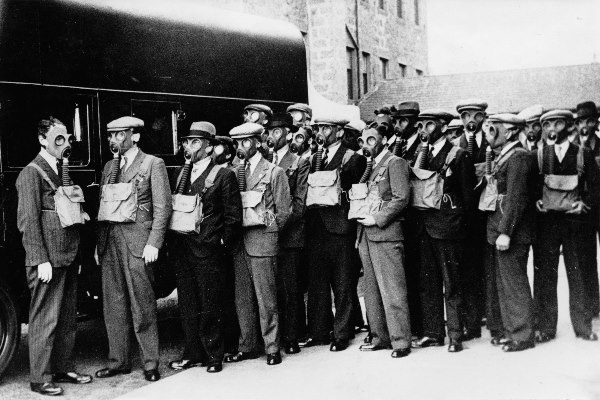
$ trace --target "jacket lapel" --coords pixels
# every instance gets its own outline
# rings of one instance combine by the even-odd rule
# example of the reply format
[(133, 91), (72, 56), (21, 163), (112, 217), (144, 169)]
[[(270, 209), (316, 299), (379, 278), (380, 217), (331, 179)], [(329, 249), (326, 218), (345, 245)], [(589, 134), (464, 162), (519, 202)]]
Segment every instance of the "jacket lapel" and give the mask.
[(48, 163), (42, 156), (38, 154), (34, 160), (36, 164), (38, 164), (46, 173), (50, 179), (57, 187), (62, 185), (60, 184), (62, 184), (60, 177), (55, 173), (53, 169)]
[(143, 159), (145, 155), (141, 150), (138, 150), (138, 152), (131, 165), (126, 169), (122, 178), (122, 182), (127, 183), (131, 181), (138, 173)]
[(290, 168), (292, 164), (294, 159), (294, 155), (289, 151), (288, 150), (279, 163), (279, 167), (283, 169), (285, 171)]
[(261, 157), (256, 167), (251, 175), (247, 180), (247, 190), (252, 190), (263, 177), (268, 169), (268, 162), (262, 157)]
[(346, 152), (346, 148), (342, 145), (340, 145), (337, 151), (333, 157), (329, 159), (329, 161), (324, 169), (325, 170), (334, 170), (338, 168), (341, 164), (343, 157)]
[(379, 172), (381, 168), (385, 163), (387, 159), (391, 156), (391, 153), (388, 151), (382, 158), (373, 170), (370, 176), (369, 180), (373, 180), (377, 175)]

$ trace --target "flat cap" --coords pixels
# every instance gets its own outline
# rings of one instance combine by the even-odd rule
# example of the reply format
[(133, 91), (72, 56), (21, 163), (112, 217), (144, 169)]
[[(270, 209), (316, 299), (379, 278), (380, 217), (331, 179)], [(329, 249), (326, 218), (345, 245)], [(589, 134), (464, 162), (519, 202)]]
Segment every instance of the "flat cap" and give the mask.
[(445, 111), (437, 109), (428, 109), (430, 110), (425, 110), (420, 113), (418, 118), (421, 119), (437, 119), (441, 120), (446, 124), (447, 124), (454, 119), (453, 115)]
[(448, 129), (459, 129), (464, 128), (462, 121), (459, 119), (452, 119), (448, 124)]
[(300, 111), (308, 114), (309, 118), (312, 118), (312, 110), (307, 104), (301, 103), (297, 103), (287, 107), (286, 112), (291, 113), (289, 112), (296, 111)]
[(295, 132), (298, 130), (298, 127), (293, 124), (293, 120), (292, 116), (288, 113), (277, 113), (279, 114), (274, 114), (273, 118), (268, 127), (270, 128), (283, 127), (290, 129), (290, 131)]
[(234, 139), (245, 138), (255, 136), (260, 136), (264, 131), (264, 127), (259, 124), (251, 122), (246, 122), (231, 129), (229, 133), (231, 138)]
[(366, 124), (363, 120), (357, 119), (358, 120), (353, 120), (348, 122), (344, 127), (350, 129), (355, 130), (360, 132), (366, 128)]
[(125, 116), (120, 118), (119, 118), (112, 121), (107, 124), (107, 131), (112, 132), (117, 131), (121, 131), (129, 129), (140, 128), (144, 127), (144, 121), (138, 118), (133, 117), (129, 116)]
[(598, 110), (595, 103), (592, 101), (588, 101), (580, 103), (576, 106), (577, 118), (596, 117), (598, 117)]
[(333, 117), (321, 116), (314, 119), (313, 123), (318, 124), (326, 124), (343, 126), (347, 125), (350, 121), (347, 119), (335, 117)]
[(186, 137), (191, 137), (210, 138), (210, 139), (214, 138), (216, 134), (216, 130), (215, 126), (211, 123), (206, 121), (200, 121), (196, 122), (192, 122), (189, 133)]
[(526, 123), (525, 119), (514, 114), (506, 113), (500, 113), (492, 115), (488, 118), (489, 122), (494, 122), (511, 124), (517, 126), (524, 126)]
[(519, 117), (524, 119), (526, 122), (532, 122), (539, 121), (540, 117), (544, 114), (544, 110), (543, 106), (539, 105), (533, 105), (524, 109), (520, 112), (518, 114)]
[(567, 110), (553, 110), (548, 112), (547, 112), (540, 117), (540, 121), (555, 119), (564, 119), (569, 121), (573, 120), (573, 114), (571, 111)]
[(456, 107), (457, 112), (460, 113), (465, 110), (473, 110), (484, 111), (486, 110), (488, 106), (487, 102), (484, 101), (479, 99), (467, 99), (465, 100), (459, 101)]
[(399, 103), (396, 111), (393, 115), (397, 117), (401, 117), (403, 116), (410, 117), (419, 115), (420, 111), (419, 103), (412, 101), (407, 101)]
[(263, 112), (270, 118), (274, 117), (273, 116), (273, 112), (271, 108), (265, 105), (261, 104), (251, 104), (244, 107), (244, 111), (249, 110), (255, 110)]

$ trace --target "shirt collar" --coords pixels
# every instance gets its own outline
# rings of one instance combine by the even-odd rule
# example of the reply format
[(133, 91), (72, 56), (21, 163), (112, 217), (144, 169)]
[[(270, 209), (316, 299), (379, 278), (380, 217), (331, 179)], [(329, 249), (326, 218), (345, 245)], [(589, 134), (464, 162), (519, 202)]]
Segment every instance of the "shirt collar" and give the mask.
[(58, 160), (48, 152), (45, 148), (41, 148), (39, 153), (42, 157), (47, 162), (54, 172), (58, 174), (57, 163)]
[(518, 144), (518, 141), (513, 141), (515, 142), (511, 142), (503, 147), (500, 153), (500, 156), (502, 156), (507, 153), (507, 152)]
[(436, 156), (437, 154), (446, 143), (446, 139), (443, 135), (438, 141), (431, 146), (432, 150), (431, 151), (433, 156)]
[(289, 145), (287, 144), (284, 146), (276, 151), (278, 159), (279, 164), (283, 158), (288, 151), (289, 149)]
[(127, 157), (128, 163), (129, 164), (134, 160), (137, 155), (139, 151), (140, 150), (136, 147), (132, 147), (126, 151), (123, 155), (125, 157)]
[(559, 144), (555, 144), (555, 149), (559, 149), (562, 153), (566, 152), (567, 149), (571, 143), (569, 140), (564, 140), (563, 142)]
[(207, 169), (206, 168), (212, 159), (210, 157), (206, 157), (194, 163), (194, 166), (199, 167), (203, 169)]
[(397, 138), (395, 134), (393, 135), (388, 139), (386, 144), (388, 145), (386, 146), (391, 146), (396, 142)]
[(375, 165), (378, 165), (381, 161), (384, 156), (389, 152), (388, 150), (384, 148), (383, 151), (380, 152), (374, 160), (375, 161)]
[(250, 167), (254, 170), (262, 157), (262, 155), (258, 151), (248, 160), (250, 164)]
[(338, 141), (336, 142), (327, 148), (328, 152), (328, 160), (331, 160), (338, 150), (341, 145), (341, 143), (342, 142)]

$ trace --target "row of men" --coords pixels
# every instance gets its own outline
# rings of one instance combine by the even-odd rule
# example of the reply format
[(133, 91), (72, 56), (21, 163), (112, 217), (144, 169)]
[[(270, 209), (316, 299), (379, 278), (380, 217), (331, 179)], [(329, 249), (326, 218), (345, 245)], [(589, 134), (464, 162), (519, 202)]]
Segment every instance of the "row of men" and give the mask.
[[(574, 128), (594, 141), (598, 118), (596, 105), (581, 104), (575, 125), (571, 112), (558, 110), (525, 118), (507, 114), (485, 116), (486, 102), (468, 100), (457, 107), (466, 132), (454, 144), (445, 137), (453, 114), (438, 110), (420, 111), (417, 103), (405, 101), (388, 113), (379, 113), (370, 128), (356, 130), (348, 121), (328, 116), (310, 122), (311, 110), (305, 105), (294, 105), (276, 119), (268, 107), (261, 105), (246, 106), (245, 123), (232, 129), (229, 137), (219, 136), (210, 122), (195, 122), (182, 140), (186, 164), (170, 184), (163, 161), (137, 148), (144, 122), (129, 116), (108, 123), (109, 144), (116, 158), (105, 166), (102, 179), (97, 250), (102, 271), (105, 322), (109, 340), (109, 365), (95, 374), (102, 379), (131, 371), (129, 333), (133, 329), (141, 349), (145, 379), (159, 380), (156, 311), (150, 264), (157, 259), (169, 226), (168, 251), (177, 274), (178, 292), (186, 345), (181, 359), (168, 363), (173, 370), (205, 365), (210, 373), (222, 371), (222, 362), (238, 362), (267, 354), (268, 365), (281, 364), (280, 346), (289, 354), (298, 353), (301, 346), (330, 345), (330, 351), (344, 351), (354, 335), (359, 264), (364, 269), (366, 310), (371, 331), (363, 352), (391, 348), (393, 358), (406, 357), (413, 348), (444, 345), (444, 296), (450, 352), (462, 351), (462, 341), (480, 335), (482, 298), (493, 344), (502, 344), (505, 351), (520, 351), (553, 338), (556, 331), (556, 275), (560, 247), (562, 243), (571, 291), (571, 314), (576, 336), (595, 341), (590, 319), (598, 313), (596, 259), (590, 255), (596, 227), (586, 212), (597, 210), (600, 176), (589, 145), (574, 145), (567, 139)], [(60, 120), (48, 119), (39, 124), (40, 154), (21, 173), (17, 182), (19, 197), (18, 220), (25, 248), (28, 280), (32, 293), (30, 328), (31, 389), (44, 394), (63, 393), (55, 382), (88, 383), (92, 377), (74, 372), (69, 362), (75, 331), (76, 256), (80, 239), (76, 227), (65, 227), (55, 202), (56, 194), (73, 185), (68, 175), (69, 134)], [(235, 284), (235, 303), (240, 333), (236, 352), (224, 357), (223, 329), (224, 256), (232, 256)], [(528, 248), (533, 241), (536, 267), (535, 308), (526, 275)], [(547, 134), (534, 158), (518, 138), (529, 131)], [(297, 286), (304, 262), (308, 263), (308, 301), (305, 320), (303, 295)], [(479, 199), (495, 186), (494, 211), (478, 211)], [(201, 200), (201, 219), (193, 219), (198, 206), (175, 203), (172, 193)], [(569, 209), (554, 207), (557, 190)], [(192, 228), (184, 233), (180, 228), (192, 219)], [(485, 283), (485, 297), (479, 288)]]

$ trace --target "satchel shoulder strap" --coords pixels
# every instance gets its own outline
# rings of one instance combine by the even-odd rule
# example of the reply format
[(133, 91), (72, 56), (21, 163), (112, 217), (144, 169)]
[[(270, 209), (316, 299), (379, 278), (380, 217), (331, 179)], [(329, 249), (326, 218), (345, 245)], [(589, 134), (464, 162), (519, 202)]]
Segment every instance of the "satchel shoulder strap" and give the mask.
[(379, 169), (377, 174), (373, 180), (376, 181), (378, 181), (383, 175), (386, 171), (393, 156), (389, 156), (384, 162)]
[(49, 177), (47, 173), (36, 163), (32, 161), (26, 166), (30, 166), (37, 170), (41, 176), (50, 186), (53, 192), (57, 192), (57, 188), (56, 186)]
[(505, 154), (501, 157), (500, 158), (495, 166), (493, 173), (494, 176), (497, 171), (498, 171), (500, 167), (506, 163), (514, 153), (521, 152), (526, 152), (528, 151), (521, 147), (514, 147), (511, 149)]
[(136, 186), (145, 178), (148, 173), (150, 166), (151, 163), (155, 157), (151, 155), (147, 155), (145, 154), (136, 177)]
[(207, 177), (205, 182), (204, 191), (208, 188), (213, 186), (215, 180), (218, 173), (223, 167), (222, 165), (214, 165)]
[(579, 177), (583, 176), (585, 166), (584, 163), (584, 150), (583, 146), (579, 146), (578, 152), (577, 155), (577, 169)]
[(292, 170), (296, 170), (298, 167), (298, 165), (300, 161), (300, 156), (296, 156), (296, 157), (293, 162), (291, 168)]
[(537, 154), (538, 166), (540, 175), (543, 175), (543, 152), (544, 146), (539, 146), (537, 150)]
[(355, 152), (349, 149), (346, 149), (346, 151), (342, 159), (341, 167), (343, 167), (351, 158), (355, 153)]
[(455, 159), (457, 154), (459, 150), (459, 146), (453, 146), (448, 153), (444, 164), (440, 172), (441, 175), (444, 175), (447, 170), (448, 169), (451, 162)]

